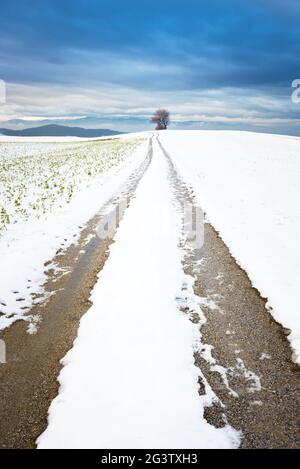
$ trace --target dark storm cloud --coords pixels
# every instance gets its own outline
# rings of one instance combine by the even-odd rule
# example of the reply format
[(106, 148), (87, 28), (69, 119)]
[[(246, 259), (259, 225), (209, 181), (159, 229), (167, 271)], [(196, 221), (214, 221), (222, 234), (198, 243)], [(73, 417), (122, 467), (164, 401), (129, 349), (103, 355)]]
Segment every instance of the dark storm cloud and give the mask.
[[(2, 45), (0, 55), (1, 73), (7, 80), (16, 81), (78, 82), (87, 83), (102, 79), (119, 82), (123, 85), (156, 88), (191, 89), (218, 86), (258, 86), (262, 84), (285, 84), (298, 74), (300, 29), (294, 16), (300, 20), (300, 12), (293, 2), (217, 0), (207, 1), (166, 1), (158, 3), (151, 1), (118, 1), (110, 2), (95, 0), (86, 1), (50, 0), (39, 1), (19, 0), (2, 5), (0, 20), (0, 37)], [(146, 64), (131, 72), (125, 68), (128, 60), (128, 67), (135, 61)], [(94, 59), (93, 66), (89, 67), (90, 56)], [(161, 80), (154, 79), (161, 74)]]

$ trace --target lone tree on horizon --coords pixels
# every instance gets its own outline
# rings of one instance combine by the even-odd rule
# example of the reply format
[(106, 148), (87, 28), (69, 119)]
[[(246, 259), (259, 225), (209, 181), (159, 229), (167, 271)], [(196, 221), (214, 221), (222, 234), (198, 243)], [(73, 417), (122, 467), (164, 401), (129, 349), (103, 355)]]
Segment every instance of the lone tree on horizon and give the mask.
[(166, 130), (169, 124), (170, 120), (170, 112), (165, 109), (158, 109), (151, 118), (151, 122), (155, 123), (156, 125), (156, 130)]

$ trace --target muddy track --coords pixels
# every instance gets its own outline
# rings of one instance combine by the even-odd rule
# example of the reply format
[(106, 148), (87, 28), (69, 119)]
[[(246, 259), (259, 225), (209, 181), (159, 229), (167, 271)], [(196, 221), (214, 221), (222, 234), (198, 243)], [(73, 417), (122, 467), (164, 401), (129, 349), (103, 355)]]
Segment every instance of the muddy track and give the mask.
[[(134, 195), (136, 188), (152, 159), (152, 143), (150, 139), (148, 153), (144, 161), (138, 169), (132, 173), (125, 185), (121, 187), (119, 192), (101, 208), (99, 212), (83, 229), (78, 243), (71, 246), (64, 252), (58, 252), (56, 257), (44, 268), (49, 271), (45, 289), (49, 294), (49, 298), (31, 309), (29, 313), (41, 317), (37, 332), (34, 336), (27, 333), (28, 324), (24, 321), (19, 321), (0, 333), (0, 338), (6, 342), (7, 356), (7, 363), (0, 366), (0, 448), (34, 448), (36, 439), (47, 427), (47, 416), (49, 405), (58, 392), (57, 378), (61, 367), (60, 361), (71, 347), (76, 337), (80, 319), (90, 306), (90, 293), (97, 279), (97, 275), (102, 269), (109, 254), (109, 246), (124, 212), (119, 212), (118, 222), (107, 230), (107, 235), (101, 239), (96, 234), (99, 230), (99, 226), (106, 226), (116, 210), (116, 204), (121, 205), (125, 210)], [(56, 269), (51, 269), (54, 264)]]
[[(266, 306), (266, 301), (252, 285), (245, 271), (241, 269), (216, 231), (209, 223), (204, 223), (204, 243), (200, 249), (187, 245), (185, 247), (184, 271), (194, 279), (194, 291), (207, 321), (199, 326), (201, 331), (203, 347), (195, 356), (195, 362), (221, 402), (205, 409), (205, 417), (213, 426), (222, 427), (227, 422), (235, 428), (243, 433), (241, 448), (299, 448), (299, 368), (292, 362), (290, 346), (286, 338), (285, 331), (272, 317)], [(178, 201), (182, 205), (197, 205), (192, 190), (182, 181), (170, 157), (158, 140), (158, 142), (169, 164), (170, 180)], [(206, 392), (204, 383), (199, 380), (199, 394)], [(193, 313), (190, 320), (201, 322)]]

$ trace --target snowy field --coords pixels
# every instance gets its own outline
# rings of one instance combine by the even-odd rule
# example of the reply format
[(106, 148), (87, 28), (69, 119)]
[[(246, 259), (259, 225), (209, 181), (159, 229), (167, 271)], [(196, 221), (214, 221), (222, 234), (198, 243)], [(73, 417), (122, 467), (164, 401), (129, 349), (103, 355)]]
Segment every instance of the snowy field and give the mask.
[(267, 300), (273, 317), (291, 332), (288, 337), (294, 350), (294, 360), (300, 363), (300, 302), (298, 294), (300, 275), (300, 254), (299, 243), (300, 221), (300, 138), (247, 132), (211, 131), (161, 132), (161, 141), (171, 156), (181, 174), (194, 188), (199, 203), (206, 212), (208, 221), (217, 229), (234, 257), (247, 272), (253, 284)]
[[(202, 372), (194, 364), (194, 354), (201, 346), (200, 328), (181, 311), (177, 300), (190, 279), (183, 271), (182, 216), (169, 176), (167, 160), (153, 137), (153, 159), (138, 186), (110, 247), (110, 254), (91, 294), (92, 306), (82, 318), (74, 345), (62, 361), (64, 366), (59, 376), (60, 390), (50, 407), (48, 428), (38, 439), (39, 448), (234, 448), (239, 446), (242, 435), (225, 421), (223, 428), (215, 428), (204, 419), (204, 408), (218, 401), (218, 397), (204, 378), (205, 393), (200, 395), (198, 379)], [(271, 313), (278, 322), (291, 331), (288, 337), (294, 351), (294, 359), (299, 362), (300, 342), (299, 303), (297, 289), (300, 276), (300, 255), (298, 245), (300, 225), (300, 138), (242, 132), (166, 131), (159, 133), (159, 138), (182, 178), (193, 189), (199, 204), (206, 211), (206, 220), (215, 227), (237, 261), (247, 272), (253, 285), (267, 299)], [(81, 228), (113, 194), (146, 157), (149, 143), (144, 133), (109, 141), (14, 142), (0, 142), (0, 208), (1, 212), (0, 239), (1, 272), (0, 277), (0, 328), (5, 328), (18, 319), (29, 320), (29, 332), (35, 332), (35, 319), (27, 314), (33, 301), (32, 293), (41, 291), (46, 278), (44, 263), (53, 258), (58, 248), (64, 249), (77, 239)], [(192, 288), (191, 297), (187, 301), (195, 301)]]
[(18, 142), (5, 141), (0, 142), (0, 251), (1, 262), (0, 283), (0, 330), (23, 317), (31, 324), (29, 330), (34, 331), (35, 318), (26, 314), (33, 302), (40, 300), (33, 300), (33, 294), (44, 292), (42, 286), (46, 278), (44, 263), (52, 259), (58, 249), (65, 249), (76, 240), (82, 227), (100, 208), (139, 163), (144, 155), (144, 145), (142, 151), (136, 149), (141, 146), (142, 139), (128, 139), (109, 141), (95, 141), (67, 142), (63, 139), (52, 143), (45, 143), (40, 141)]

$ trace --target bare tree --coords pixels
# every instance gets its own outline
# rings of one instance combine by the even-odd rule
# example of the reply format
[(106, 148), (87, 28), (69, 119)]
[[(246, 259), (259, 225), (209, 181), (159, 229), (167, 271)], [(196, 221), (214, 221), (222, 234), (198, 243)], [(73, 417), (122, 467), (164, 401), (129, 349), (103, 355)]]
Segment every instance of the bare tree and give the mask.
[(166, 130), (169, 124), (170, 120), (170, 114), (167, 110), (163, 109), (158, 109), (151, 118), (151, 122), (155, 123), (156, 125), (156, 130)]

